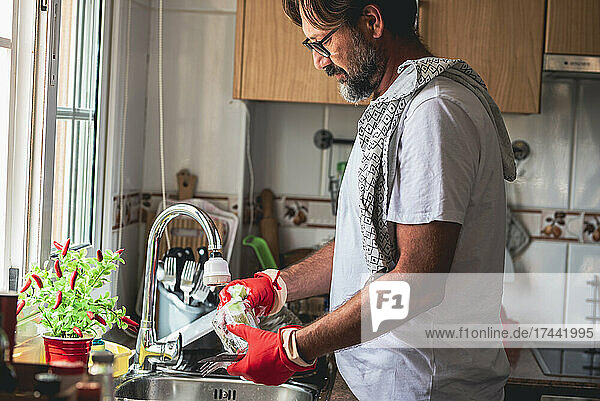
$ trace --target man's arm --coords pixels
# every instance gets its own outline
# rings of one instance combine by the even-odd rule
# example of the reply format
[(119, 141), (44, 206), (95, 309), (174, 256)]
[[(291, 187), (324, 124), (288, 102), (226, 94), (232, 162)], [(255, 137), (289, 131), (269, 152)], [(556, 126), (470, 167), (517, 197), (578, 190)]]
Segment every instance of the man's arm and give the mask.
[(330, 289), (333, 262), (334, 246), (334, 241), (331, 241), (306, 259), (286, 269), (282, 270), (281, 276), (287, 287), (287, 301), (291, 301), (295, 300), (328, 293)]
[[(435, 221), (427, 224), (412, 225), (396, 224), (397, 240), (400, 251), (400, 258), (394, 270), (379, 279), (385, 280), (401, 280), (409, 273), (449, 273), (461, 228), (461, 224)], [(339, 308), (310, 325), (297, 331), (296, 338), (299, 352), (305, 361), (310, 361), (329, 352), (361, 343), (361, 317), (362, 310), (370, 310), (368, 288), (366, 287)], [(431, 281), (426, 284), (414, 279), (420, 275), (409, 274), (411, 289), (410, 312), (405, 321), (440, 304), (444, 296), (444, 283), (440, 283), (436, 290), (431, 292)], [(418, 290), (427, 286), (427, 292)]]

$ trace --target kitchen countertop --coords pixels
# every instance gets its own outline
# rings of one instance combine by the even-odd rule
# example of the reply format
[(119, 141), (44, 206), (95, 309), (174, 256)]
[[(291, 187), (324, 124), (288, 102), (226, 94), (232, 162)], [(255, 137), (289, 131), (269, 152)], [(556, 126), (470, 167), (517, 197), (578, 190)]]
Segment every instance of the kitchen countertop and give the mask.
[(566, 377), (545, 375), (537, 362), (535, 357), (530, 349), (511, 349), (507, 351), (510, 355), (509, 360), (512, 359), (511, 366), (511, 372), (509, 377), (508, 384), (536, 386), (552, 386), (583, 388), (595, 388), (600, 389), (600, 378)]

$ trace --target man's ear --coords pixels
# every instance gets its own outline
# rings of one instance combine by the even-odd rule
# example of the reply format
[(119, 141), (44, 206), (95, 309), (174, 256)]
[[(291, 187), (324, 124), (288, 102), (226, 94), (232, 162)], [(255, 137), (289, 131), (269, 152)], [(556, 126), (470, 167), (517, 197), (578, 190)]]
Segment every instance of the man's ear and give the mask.
[(366, 24), (366, 28), (370, 36), (371, 36), (375, 39), (382, 37), (384, 30), (384, 24), (383, 17), (381, 11), (379, 7), (371, 4), (364, 7), (363, 12), (361, 16), (365, 20)]

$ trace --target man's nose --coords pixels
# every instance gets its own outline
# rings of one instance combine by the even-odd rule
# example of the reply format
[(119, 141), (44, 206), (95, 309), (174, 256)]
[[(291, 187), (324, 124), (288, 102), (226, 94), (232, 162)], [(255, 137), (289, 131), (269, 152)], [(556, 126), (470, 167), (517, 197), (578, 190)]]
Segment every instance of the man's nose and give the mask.
[(312, 52), (314, 65), (316, 69), (320, 70), (324, 69), (327, 65), (331, 64), (331, 62), (330, 58), (322, 56), (321, 54), (316, 51), (313, 50)]

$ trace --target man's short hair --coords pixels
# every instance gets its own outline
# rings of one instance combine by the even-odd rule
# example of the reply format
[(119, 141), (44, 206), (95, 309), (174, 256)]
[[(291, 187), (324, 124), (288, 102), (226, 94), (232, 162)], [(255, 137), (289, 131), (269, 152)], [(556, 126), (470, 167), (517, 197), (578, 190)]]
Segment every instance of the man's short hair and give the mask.
[(417, 11), (417, 0), (282, 0), (285, 13), (298, 27), (302, 24), (300, 12), (301, 7), (310, 24), (318, 29), (329, 30), (344, 25), (354, 27), (362, 13), (364, 7), (370, 4), (377, 6), (381, 10), (385, 28), (396, 36), (408, 39), (419, 39), (415, 29), (415, 23)]

